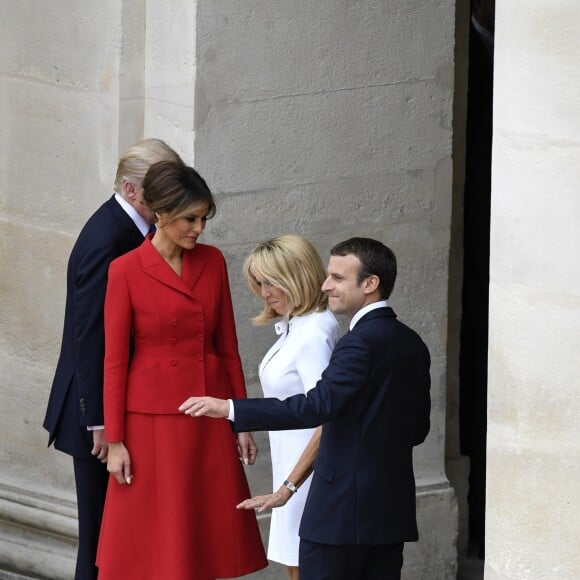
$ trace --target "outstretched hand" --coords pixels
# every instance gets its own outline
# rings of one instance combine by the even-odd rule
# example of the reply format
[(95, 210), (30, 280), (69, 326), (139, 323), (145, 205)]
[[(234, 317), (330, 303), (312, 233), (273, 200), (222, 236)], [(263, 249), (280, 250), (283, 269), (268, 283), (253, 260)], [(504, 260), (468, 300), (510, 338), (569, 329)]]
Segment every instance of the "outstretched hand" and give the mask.
[(235, 507), (238, 509), (242, 509), (249, 510), (253, 509), (260, 513), (267, 509), (269, 509), (284, 506), (290, 498), (292, 494), (287, 488), (283, 487), (271, 494), (257, 496), (244, 500)]
[(205, 416), (215, 418), (227, 418), (229, 414), (229, 402), (226, 400), (218, 399), (211, 397), (190, 397), (180, 405), (179, 410), (193, 417), (198, 417)]

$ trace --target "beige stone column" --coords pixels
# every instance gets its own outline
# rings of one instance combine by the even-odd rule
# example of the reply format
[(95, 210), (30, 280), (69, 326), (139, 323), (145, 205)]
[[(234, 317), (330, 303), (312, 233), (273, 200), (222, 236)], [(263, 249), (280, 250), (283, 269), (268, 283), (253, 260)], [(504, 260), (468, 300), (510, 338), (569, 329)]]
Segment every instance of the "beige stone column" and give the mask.
[(506, 0), (498, 2), (496, 20), (495, 104), (491, 244), (486, 564), (486, 580), (572, 580), (580, 577), (580, 385), (578, 359), (580, 340), (580, 58), (580, 8), (575, 0)]
[(43, 2), (26, 1), (1, 3), (0, 12), (0, 488), (0, 567), (45, 578), (71, 578), (74, 572), (77, 527), (72, 458), (46, 447), (48, 438), (42, 424), (60, 345), (66, 289), (66, 266), (70, 250), (83, 223), (111, 193), (119, 151), (144, 135), (144, 0), (104, 0), (97, 3), (62, 0)]

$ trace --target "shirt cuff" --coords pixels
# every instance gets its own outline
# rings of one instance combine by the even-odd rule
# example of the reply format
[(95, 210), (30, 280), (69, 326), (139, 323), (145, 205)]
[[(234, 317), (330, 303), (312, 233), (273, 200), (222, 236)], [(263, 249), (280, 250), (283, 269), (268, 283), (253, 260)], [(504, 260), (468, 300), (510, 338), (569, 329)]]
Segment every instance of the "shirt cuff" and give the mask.
[(98, 426), (88, 426), (85, 428), (89, 431), (102, 430), (104, 429), (104, 425), (100, 425)]
[(235, 413), (233, 401), (232, 399), (228, 399), (229, 407), (229, 411), (227, 419), (232, 422), (236, 421), (235, 420)]

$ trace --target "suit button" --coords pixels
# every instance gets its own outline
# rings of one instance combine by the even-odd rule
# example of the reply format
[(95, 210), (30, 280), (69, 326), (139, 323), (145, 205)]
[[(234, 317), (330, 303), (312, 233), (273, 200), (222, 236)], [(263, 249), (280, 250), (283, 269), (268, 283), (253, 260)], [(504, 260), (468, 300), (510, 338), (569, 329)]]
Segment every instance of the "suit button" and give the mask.
[(198, 334), (197, 337), (197, 338), (201, 343), (203, 340), (203, 336), (202, 334)]
[(177, 364), (177, 360), (173, 359), (170, 362), (171, 366), (176, 366)]
[(198, 354), (197, 357), (198, 360), (200, 361), (204, 360), (202, 359), (204, 358), (202, 354)]
[(203, 313), (199, 313), (197, 316), (197, 319), (201, 321), (202, 320), (204, 319), (204, 315)]
[(171, 326), (175, 326), (177, 325), (177, 321), (174, 319), (173, 318), (170, 322)]
[(177, 343), (177, 339), (174, 337), (170, 339), (170, 343), (171, 345), (175, 345)]

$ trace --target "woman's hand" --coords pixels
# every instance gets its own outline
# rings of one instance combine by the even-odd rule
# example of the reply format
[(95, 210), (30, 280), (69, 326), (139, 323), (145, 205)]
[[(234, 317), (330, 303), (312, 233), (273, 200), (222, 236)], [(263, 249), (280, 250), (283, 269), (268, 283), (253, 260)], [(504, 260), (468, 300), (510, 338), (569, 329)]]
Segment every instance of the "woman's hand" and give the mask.
[(266, 495), (256, 496), (243, 501), (236, 506), (237, 509), (244, 509), (248, 510), (253, 509), (257, 510), (258, 512), (262, 512), (267, 509), (279, 507), (285, 505), (292, 495), (292, 492), (282, 485), (276, 492)]
[(108, 472), (113, 475), (119, 484), (130, 484), (132, 479), (131, 470), (131, 465), (129, 453), (123, 442), (108, 443), (108, 445), (109, 449), (108, 453), (107, 468)]
[(246, 465), (254, 465), (258, 452), (258, 449), (253, 437), (250, 433), (242, 432), (237, 434), (238, 444), (238, 449), (240, 460)]
[(210, 397), (190, 397), (180, 405), (178, 410), (193, 417), (197, 417), (206, 416), (214, 418), (227, 418), (229, 414), (229, 401)]

